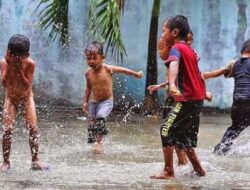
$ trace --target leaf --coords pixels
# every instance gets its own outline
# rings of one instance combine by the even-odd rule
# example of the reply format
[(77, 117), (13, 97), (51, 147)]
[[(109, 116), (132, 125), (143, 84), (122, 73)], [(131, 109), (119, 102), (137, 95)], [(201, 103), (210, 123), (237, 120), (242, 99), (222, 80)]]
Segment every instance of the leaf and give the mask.
[(102, 43), (104, 40), (105, 46), (105, 53), (107, 54), (110, 49), (111, 51), (111, 55), (114, 57), (116, 61), (123, 60), (124, 55), (126, 55), (126, 51), (122, 40), (120, 27), (120, 23), (121, 11), (123, 10), (125, 2), (124, 0), (91, 0), (90, 2), (89, 17), (88, 22), (89, 20), (89, 31), (88, 33), (91, 39), (92, 38), (100, 39)]
[(40, 0), (40, 2), (37, 7), (36, 6), (35, 12), (39, 12), (38, 15), (39, 22), (38, 25), (42, 30), (46, 30), (50, 28), (51, 28), (50, 33), (49, 31), (48, 42), (50, 43), (55, 41), (59, 35), (59, 39), (60, 45), (64, 46), (64, 45), (68, 43), (68, 26), (69, 28), (68, 21), (68, 6), (69, 0)]

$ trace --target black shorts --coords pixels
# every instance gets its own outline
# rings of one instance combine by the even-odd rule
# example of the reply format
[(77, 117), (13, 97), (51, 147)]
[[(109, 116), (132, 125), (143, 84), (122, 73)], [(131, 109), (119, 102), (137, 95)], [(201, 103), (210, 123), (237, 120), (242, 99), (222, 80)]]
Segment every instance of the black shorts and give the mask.
[(167, 116), (170, 112), (173, 107), (174, 107), (175, 103), (174, 98), (170, 96), (169, 96), (165, 99), (163, 109), (163, 116), (162, 114), (163, 119), (166, 119)]
[(199, 131), (200, 113), (201, 108), (203, 104), (203, 101), (194, 101), (190, 102), (176, 102), (173, 109), (171, 109), (171, 110), (167, 117), (165, 121), (161, 126), (160, 133), (163, 147), (168, 146), (177, 146), (180, 148), (192, 147), (196, 147), (197, 145), (197, 136)]

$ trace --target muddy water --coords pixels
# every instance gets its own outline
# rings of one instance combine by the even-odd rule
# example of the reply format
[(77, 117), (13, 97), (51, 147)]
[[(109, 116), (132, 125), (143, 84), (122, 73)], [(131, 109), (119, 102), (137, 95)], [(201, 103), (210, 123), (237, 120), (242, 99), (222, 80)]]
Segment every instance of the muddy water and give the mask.
[[(18, 119), (17, 126), (13, 139), (13, 145), (11, 155), (11, 169), (6, 173), (0, 173), (0, 189), (108, 189), (163, 189), (178, 190), (183, 189), (187, 190), (196, 189), (250, 189), (250, 128), (244, 131), (237, 140), (233, 146), (228, 156), (216, 156), (212, 153), (213, 148), (222, 136), (225, 130), (230, 124), (230, 120), (228, 115), (218, 115), (208, 116), (202, 115), (197, 152), (200, 158), (202, 164), (206, 170), (208, 176), (200, 178), (191, 173), (192, 169), (191, 165), (178, 167), (175, 159), (175, 167), (176, 179), (172, 180), (154, 180), (149, 178), (150, 175), (154, 174), (163, 168), (163, 159), (159, 134), (159, 121), (155, 118), (145, 118), (132, 115), (126, 119), (126, 124), (122, 121), (124, 117), (115, 115), (107, 122), (111, 133), (104, 139), (104, 153), (98, 155), (92, 153), (92, 146), (86, 143), (87, 139), (86, 134), (86, 121), (81, 120), (80, 115), (63, 111), (51, 113), (45, 112), (39, 113), (40, 141), (40, 156), (42, 161), (49, 164), (51, 168), (49, 172), (30, 171), (30, 152), (28, 142), (28, 136), (22, 120)], [(2, 161), (2, 156), (0, 156), (0, 161)]]

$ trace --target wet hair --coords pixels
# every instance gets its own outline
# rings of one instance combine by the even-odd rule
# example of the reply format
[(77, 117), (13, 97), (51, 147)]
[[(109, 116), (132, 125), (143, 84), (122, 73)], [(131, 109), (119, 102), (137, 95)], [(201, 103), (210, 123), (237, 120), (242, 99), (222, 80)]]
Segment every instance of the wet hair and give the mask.
[(10, 53), (13, 55), (17, 56), (24, 55), (28, 53), (29, 53), (30, 41), (26, 36), (18, 34), (13, 35), (9, 40), (8, 45), (8, 50), (10, 50)]
[(104, 55), (103, 50), (103, 46), (100, 42), (94, 41), (90, 43), (86, 46), (85, 50), (85, 54), (87, 54), (97, 52), (101, 55)]
[(164, 21), (164, 25), (165, 23), (166, 25), (170, 30), (171, 32), (174, 29), (178, 29), (179, 31), (179, 36), (181, 39), (185, 39), (190, 31), (191, 31), (190, 28), (187, 17), (186, 17), (182, 15), (177, 15), (173, 17), (171, 17), (169, 18)]
[(241, 54), (246, 53), (250, 53), (250, 39), (246, 40), (243, 44), (241, 51)]

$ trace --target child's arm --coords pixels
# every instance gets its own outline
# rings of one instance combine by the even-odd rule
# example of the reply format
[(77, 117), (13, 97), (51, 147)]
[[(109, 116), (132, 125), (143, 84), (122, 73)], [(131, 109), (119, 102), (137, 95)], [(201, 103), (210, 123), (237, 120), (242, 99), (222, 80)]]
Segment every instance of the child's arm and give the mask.
[(20, 76), (20, 80), (21, 78), (20, 82), (21, 82), (27, 87), (33, 86), (32, 85), (33, 77), (35, 69), (35, 64), (33, 60), (28, 60), (28, 65), (25, 72), (24, 73), (23, 67), (22, 69), (20, 65), (20, 68), (17, 69), (17, 75)]
[(7, 65), (3, 73), (2, 82), (3, 87), (6, 88), (7, 86), (7, 82), (9, 75), (10, 77), (11, 70), (9, 66)]
[(83, 112), (87, 113), (88, 111), (88, 106), (89, 98), (91, 94), (91, 86), (90, 82), (88, 78), (88, 72), (85, 73), (86, 83), (86, 87), (84, 91), (83, 104), (82, 106)]
[[(213, 98), (212, 93), (208, 91), (206, 91), (205, 96), (205, 100), (208, 100), (206, 101), (211, 102)], [(201, 74), (201, 79), (203, 84), (206, 90), (206, 85), (204, 76)]]
[(236, 61), (237, 60), (231, 60), (227, 65), (219, 69), (212, 71), (208, 72), (204, 72), (202, 75), (202, 76), (205, 80), (210, 78), (214, 78), (218, 77), (222, 75), (225, 75), (225, 77), (231, 77), (232, 71), (233, 66)]
[(178, 61), (171, 61), (169, 67), (168, 78), (169, 76), (169, 91), (170, 95), (174, 97), (179, 96), (181, 95), (180, 91), (177, 88), (175, 84), (176, 79), (178, 74), (179, 65)]
[(160, 89), (161, 88), (167, 87), (166, 86), (168, 83), (168, 81), (155, 85), (152, 85), (148, 86), (147, 90), (148, 89), (151, 95), (152, 94), (154, 94), (152, 93)]
[(0, 72), (1, 80), (1, 84), (4, 86), (2, 87), (6, 87), (6, 78), (5, 74), (6, 76), (5, 72), (6, 74), (7, 65), (5, 61), (1, 60), (0, 62), (0, 66), (1, 74)]
[(124, 68), (125, 67), (113, 66), (109, 65), (108, 67), (114, 72), (121, 73), (128, 75), (133, 76), (137, 78), (141, 78), (143, 76), (143, 72), (141, 71), (137, 72), (130, 69)]
[(166, 74), (166, 81), (162, 83), (156, 85), (152, 85), (148, 86), (147, 90), (148, 89), (151, 95), (152, 94), (154, 93), (152, 92), (159, 90), (161, 88), (166, 88), (164, 87), (168, 88), (169, 80), (168, 82), (169, 74), (169, 69), (167, 69)]
[(202, 76), (205, 80), (211, 78), (215, 78), (220, 76), (224, 74), (225, 73), (225, 69), (223, 68), (220, 69), (212, 71), (207, 71), (202, 74)]

